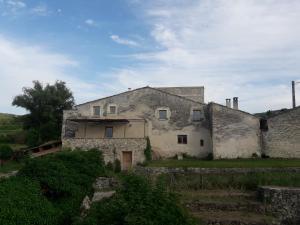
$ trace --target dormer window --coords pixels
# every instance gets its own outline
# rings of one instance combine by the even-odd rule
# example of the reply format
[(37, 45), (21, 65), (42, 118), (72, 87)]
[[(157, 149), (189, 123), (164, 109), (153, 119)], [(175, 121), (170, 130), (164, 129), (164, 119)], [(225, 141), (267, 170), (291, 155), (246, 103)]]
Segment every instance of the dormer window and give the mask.
[(162, 120), (167, 120), (167, 110), (159, 110), (159, 119)]
[(96, 116), (100, 116), (100, 106), (93, 106), (93, 115)]
[(109, 109), (110, 114), (116, 114), (116, 106), (110, 106)]

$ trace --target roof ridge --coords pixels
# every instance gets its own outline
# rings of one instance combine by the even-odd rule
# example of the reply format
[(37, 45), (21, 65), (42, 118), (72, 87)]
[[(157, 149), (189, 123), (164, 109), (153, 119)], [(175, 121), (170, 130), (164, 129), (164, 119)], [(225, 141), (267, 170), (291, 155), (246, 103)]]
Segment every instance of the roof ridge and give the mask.
[(160, 90), (160, 89), (148, 86), (144, 86), (144, 87), (137, 88), (135, 89), (122, 92), (118, 93), (119, 94), (112, 95), (105, 97), (97, 99), (91, 101), (87, 101), (87, 102), (75, 105), (75, 107), (90, 103), (94, 102), (108, 98), (114, 97), (119, 95), (136, 91), (147, 88), (157, 91), (167, 94), (171, 96), (175, 96), (191, 102), (197, 103), (203, 105), (207, 105), (204, 103), (198, 102), (191, 99), (187, 98), (183, 96), (178, 95), (170, 93), (166, 91)]
[(238, 111), (245, 114), (251, 115), (251, 116), (256, 118), (259, 119), (258, 117), (248, 112), (238, 109), (230, 108), (226, 106), (219, 103), (214, 102), (210, 102), (210, 103), (207, 104), (209, 105), (214, 104), (222, 107), (236, 111)]

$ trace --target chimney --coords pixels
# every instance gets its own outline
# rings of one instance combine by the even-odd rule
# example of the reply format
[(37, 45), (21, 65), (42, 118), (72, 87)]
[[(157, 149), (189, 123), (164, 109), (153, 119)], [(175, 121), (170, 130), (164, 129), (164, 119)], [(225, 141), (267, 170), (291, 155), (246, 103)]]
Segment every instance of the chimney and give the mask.
[(231, 100), (232, 99), (228, 98), (226, 100), (226, 107), (231, 108)]
[(233, 97), (233, 109), (237, 109), (238, 111), (238, 97)]

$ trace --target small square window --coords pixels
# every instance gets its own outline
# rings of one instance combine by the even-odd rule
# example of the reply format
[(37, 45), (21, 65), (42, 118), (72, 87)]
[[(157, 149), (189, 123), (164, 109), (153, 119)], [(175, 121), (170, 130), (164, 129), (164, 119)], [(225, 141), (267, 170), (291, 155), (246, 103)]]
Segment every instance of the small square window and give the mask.
[(100, 116), (100, 106), (93, 106), (93, 115), (96, 116)]
[(200, 146), (203, 147), (204, 145), (204, 140), (202, 138), (200, 141)]
[(116, 114), (116, 106), (110, 106), (109, 109), (110, 114)]
[(159, 119), (162, 120), (167, 120), (167, 110), (159, 110)]
[(187, 135), (179, 135), (177, 136), (178, 138), (178, 144), (187, 144)]
[(200, 121), (201, 119), (201, 110), (193, 110), (193, 112), (192, 117), (193, 121)]
[(112, 138), (113, 136), (113, 127), (105, 127), (105, 138)]

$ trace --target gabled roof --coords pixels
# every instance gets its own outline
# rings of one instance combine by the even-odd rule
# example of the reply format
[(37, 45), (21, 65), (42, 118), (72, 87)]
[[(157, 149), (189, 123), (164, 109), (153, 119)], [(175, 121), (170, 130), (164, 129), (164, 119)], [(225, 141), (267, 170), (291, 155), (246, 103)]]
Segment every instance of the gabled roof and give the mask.
[(75, 106), (75, 107), (91, 103), (102, 100), (117, 96), (142, 90), (143, 89), (148, 89), (155, 90), (155, 91), (163, 93), (168, 95), (173, 96), (184, 99), (184, 100), (203, 105), (207, 105), (204, 103), (198, 102), (188, 98), (174, 94), (172, 94), (166, 91), (161, 90), (157, 88), (154, 88), (149, 86), (145, 86), (145, 87), (138, 88), (136, 89), (130, 90), (113, 95), (109, 96), (94, 100), (79, 104)]

